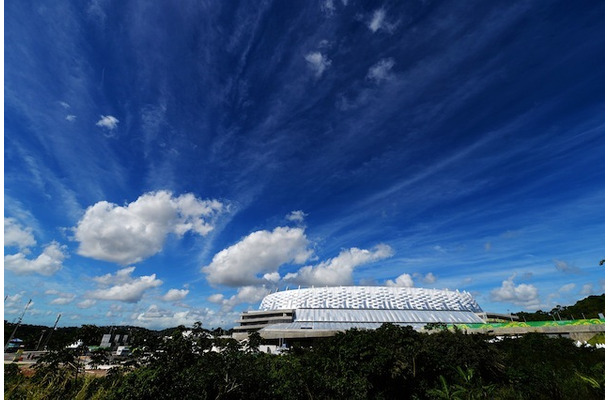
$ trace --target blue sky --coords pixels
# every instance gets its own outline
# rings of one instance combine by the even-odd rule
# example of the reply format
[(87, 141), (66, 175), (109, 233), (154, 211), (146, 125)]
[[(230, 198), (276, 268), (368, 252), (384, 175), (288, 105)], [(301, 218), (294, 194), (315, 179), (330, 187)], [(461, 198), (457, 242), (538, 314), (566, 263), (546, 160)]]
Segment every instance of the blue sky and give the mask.
[(346, 285), (395, 285), (466, 290), (473, 294), (484, 310), (497, 312), (546, 309), (604, 291), (604, 177), (604, 2), (439, 2), (433, 1), (359, 2), (353, 1), (269, 2), (203, 1), (167, 2), (93, 0), (52, 2), (13, 1), (5, 4), (4, 127), (4, 319), (15, 320), (30, 297), (34, 301), (23, 322), (51, 325), (62, 311), (61, 325), (122, 324), (159, 328), (202, 321), (206, 327), (231, 327), (241, 311), (256, 307), (266, 293), (287, 287)]

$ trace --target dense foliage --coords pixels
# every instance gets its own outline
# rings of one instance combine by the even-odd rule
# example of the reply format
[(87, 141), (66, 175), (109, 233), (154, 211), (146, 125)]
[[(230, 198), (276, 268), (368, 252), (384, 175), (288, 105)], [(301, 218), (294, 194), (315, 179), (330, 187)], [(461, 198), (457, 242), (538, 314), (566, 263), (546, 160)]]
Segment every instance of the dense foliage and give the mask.
[[(111, 370), (106, 377), (96, 378), (84, 375), (78, 367), (77, 350), (62, 350), (49, 353), (36, 367), (34, 377), (26, 378), (12, 364), (5, 367), (5, 399), (12, 399), (173, 399), (414, 399), (602, 399), (604, 395), (604, 349), (576, 347), (570, 339), (550, 338), (537, 334), (529, 334), (521, 338), (492, 343), (489, 337), (445, 330), (434, 333), (419, 333), (410, 328), (387, 324), (376, 330), (364, 331), (351, 330), (321, 341), (310, 347), (295, 347), (280, 356), (257, 351), (261, 336), (253, 334), (249, 343), (242, 347), (235, 340), (209, 336), (197, 323), (189, 337), (177, 329), (169, 339), (160, 342), (158, 351), (137, 354), (131, 365)], [(210, 350), (213, 345), (221, 349), (217, 352)]]
[(530, 321), (536, 321), (557, 320), (561, 319), (565, 320), (578, 319), (598, 318), (600, 313), (605, 314), (605, 294), (593, 295), (578, 301), (574, 305), (566, 306), (557, 305), (549, 311), (545, 311), (539, 310), (533, 313), (525, 312), (521, 312), (517, 313), (521, 320)]

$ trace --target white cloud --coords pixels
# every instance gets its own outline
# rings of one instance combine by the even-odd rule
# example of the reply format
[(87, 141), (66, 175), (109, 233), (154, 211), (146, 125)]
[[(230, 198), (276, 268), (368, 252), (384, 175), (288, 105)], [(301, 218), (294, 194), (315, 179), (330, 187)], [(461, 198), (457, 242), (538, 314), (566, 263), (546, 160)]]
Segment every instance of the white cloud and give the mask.
[(387, 58), (381, 60), (374, 65), (370, 67), (367, 74), (367, 78), (374, 81), (378, 83), (384, 80), (388, 80), (392, 77), (391, 70), (394, 65), (395, 65), (395, 61), (391, 58)]
[[(14, 295), (6, 295), (6, 299), (4, 303), (4, 305), (5, 313), (10, 314), (14, 313), (7, 310), (12, 309), (13, 309), (19, 305), (25, 293), (25, 291), (20, 292)], [(14, 311), (17, 312), (17, 310)]]
[(383, 9), (377, 9), (373, 14), (368, 24), (368, 28), (374, 33), (380, 30), (390, 33), (394, 32), (398, 24), (399, 23), (389, 23), (386, 18), (386, 11)]
[(65, 109), (69, 109), (70, 107), (71, 106), (67, 103), (63, 101), (60, 101), (59, 104)]
[(75, 120), (76, 118), (76, 116), (71, 114), (65, 117), (66, 120), (71, 122)]
[(187, 289), (181, 289), (183, 290), (175, 289), (170, 289), (166, 294), (162, 296), (162, 300), (165, 301), (171, 302), (172, 301), (176, 301), (184, 299), (189, 292), (189, 290)]
[(390, 280), (386, 280), (386, 286), (399, 287), (413, 287), (414, 283), (412, 278), (409, 274), (405, 273), (397, 277), (394, 281)]
[(561, 260), (553, 260), (556, 268), (558, 271), (568, 273), (580, 273), (581, 271), (579, 267), (572, 265), (565, 261)]
[(71, 303), (75, 298), (76, 296), (73, 294), (59, 293), (61, 297), (58, 297), (51, 301), (50, 304), (63, 305)]
[(208, 297), (208, 301), (222, 305), (222, 312), (230, 312), (237, 305), (245, 303), (251, 304), (260, 302), (270, 291), (265, 286), (250, 286), (244, 286), (239, 288), (237, 294), (234, 295), (227, 299), (221, 294), (215, 294)]
[(28, 227), (22, 227), (14, 218), (6, 217), (4, 219), (4, 246), (9, 247), (13, 246), (18, 247), (21, 249), (36, 245), (36, 241), (32, 233), (32, 229)]
[(272, 273), (268, 273), (263, 275), (263, 279), (274, 283), (278, 282), (281, 278), (279, 273), (278, 272), (274, 272)]
[(20, 301), (23, 296), (23, 295), (25, 292), (23, 291), (14, 295), (7, 295), (5, 301), (13, 303), (13, 302), (17, 303), (16, 302)]
[(76, 304), (78, 308), (85, 309), (89, 308), (96, 304), (97, 302), (96, 300), (90, 299), (86, 299)]
[(426, 274), (423, 279), (424, 283), (431, 284), (435, 283), (437, 281), (437, 277), (432, 273), (430, 272)]
[(491, 290), (491, 300), (499, 302), (507, 302), (522, 306), (528, 309), (536, 309), (541, 307), (537, 288), (530, 284), (520, 284), (516, 286), (514, 282), (515, 275), (512, 276), (502, 282), (502, 287)]
[(562, 286), (559, 290), (559, 292), (568, 292), (574, 289), (575, 285), (574, 283), (570, 283)]
[(134, 303), (140, 301), (147, 290), (160, 286), (163, 282), (157, 278), (155, 274), (148, 276), (133, 277), (129, 276), (134, 269), (133, 267), (123, 269), (117, 272), (116, 276), (108, 275), (94, 278), (97, 282), (107, 286), (114, 285), (109, 287), (96, 290), (87, 293), (87, 296), (92, 299), (103, 300), (110, 300), (121, 301), (129, 303)]
[(209, 309), (193, 309), (177, 312), (173, 310), (163, 309), (156, 305), (151, 305), (146, 311), (132, 314), (132, 320), (139, 326), (156, 329), (172, 327), (183, 325), (187, 327), (191, 326), (197, 321), (201, 321), (204, 326), (221, 326), (226, 322), (231, 323), (239, 317), (235, 314), (224, 314), (220, 315)]
[(314, 71), (316, 78), (319, 78), (327, 68), (331, 65), (332, 61), (328, 59), (325, 55), (323, 55), (319, 52), (311, 52), (306, 55), (305, 58), (309, 65), (312, 70)]
[(290, 221), (299, 223), (303, 223), (305, 218), (307, 214), (300, 210), (296, 210), (298, 211), (293, 211), (285, 217), (286, 219)]
[(96, 126), (102, 127), (107, 129), (109, 130), (115, 130), (119, 122), (119, 120), (113, 116), (109, 115), (107, 116), (101, 115), (100, 118), (101, 118), (96, 124)]
[(296, 273), (287, 274), (284, 278), (285, 280), (296, 284), (325, 286), (326, 285), (349, 285), (353, 283), (352, 273), (355, 268), (361, 265), (389, 257), (393, 254), (392, 249), (386, 245), (382, 244), (377, 246), (373, 251), (356, 248), (352, 248), (348, 250), (344, 250), (336, 257), (314, 266), (307, 266), (303, 267)]
[(375, 32), (381, 28), (383, 26), (385, 17), (385, 10), (381, 9), (377, 9), (374, 13), (368, 25), (369, 29), (373, 32)]
[(222, 302), (224, 298), (225, 297), (221, 294), (214, 294), (210, 296), (206, 299), (210, 302), (215, 303), (217, 304)]
[(239, 242), (217, 253), (213, 258), (212, 263), (202, 268), (202, 272), (206, 274), (209, 283), (237, 287), (260, 283), (261, 279), (258, 275), (276, 272), (280, 266), (287, 263), (303, 264), (312, 256), (312, 250), (308, 249), (309, 242), (302, 228), (277, 227), (271, 232), (262, 230), (254, 232), (244, 238)]
[(584, 284), (581, 289), (579, 293), (581, 295), (588, 295), (586, 296), (593, 294), (594, 290), (593, 284), (588, 283), (590, 284)]
[(223, 312), (231, 311), (237, 305), (245, 303), (251, 304), (260, 302), (269, 292), (268, 288), (261, 286), (245, 286), (239, 288), (237, 294), (233, 295), (229, 299), (225, 299), (223, 295), (219, 294), (211, 296), (207, 299), (210, 301), (222, 305)]
[(158, 191), (142, 195), (137, 200), (122, 207), (105, 201), (99, 202), (88, 208), (75, 229), (75, 238), (79, 243), (78, 254), (95, 259), (109, 261), (124, 265), (139, 262), (161, 251), (167, 236), (172, 233), (178, 236), (191, 232), (204, 236), (213, 229), (212, 221), (225, 207), (217, 200), (200, 200), (190, 193), (174, 197), (170, 191)]
[(47, 276), (52, 275), (61, 269), (63, 260), (67, 257), (65, 246), (54, 241), (49, 244), (37, 258), (32, 260), (27, 258), (25, 254), (22, 252), (12, 255), (7, 255), (4, 257), (5, 269), (10, 270), (19, 275), (22, 275), (35, 273)]
[(127, 267), (119, 270), (114, 274), (109, 273), (102, 276), (94, 277), (93, 280), (100, 284), (105, 286), (116, 285), (124, 284), (130, 282), (132, 279), (131, 274), (135, 269), (135, 267)]

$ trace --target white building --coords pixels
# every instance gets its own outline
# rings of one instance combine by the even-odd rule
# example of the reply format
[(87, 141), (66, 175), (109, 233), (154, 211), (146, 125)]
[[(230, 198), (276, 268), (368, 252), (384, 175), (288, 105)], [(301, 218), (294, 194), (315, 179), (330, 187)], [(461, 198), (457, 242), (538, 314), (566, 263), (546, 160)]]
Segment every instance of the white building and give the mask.
[(296, 289), (273, 293), (263, 299), (258, 311), (244, 312), (241, 316), (240, 325), (234, 328), (233, 336), (237, 339), (246, 338), (249, 332), (258, 331), (264, 339), (285, 339), (308, 338), (331, 336), (338, 332), (353, 328), (364, 329), (375, 329), (387, 322), (403, 326), (411, 326), (415, 329), (420, 329), (429, 323), (459, 324), (464, 323), (480, 323), (484, 321), (476, 314), (483, 312), (470, 293), (457, 291), (417, 288), (377, 286), (347, 286), (318, 288)]

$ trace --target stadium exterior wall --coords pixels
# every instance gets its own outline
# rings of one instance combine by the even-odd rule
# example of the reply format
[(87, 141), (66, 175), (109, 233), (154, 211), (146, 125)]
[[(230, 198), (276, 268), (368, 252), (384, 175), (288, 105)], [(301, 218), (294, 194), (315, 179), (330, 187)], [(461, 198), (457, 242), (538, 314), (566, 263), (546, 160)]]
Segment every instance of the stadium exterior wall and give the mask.
[(286, 290), (267, 295), (262, 301), (258, 311), (245, 312), (241, 316), (240, 325), (234, 328), (234, 336), (237, 340), (246, 338), (249, 332), (258, 331), (266, 339), (324, 337), (353, 328), (362, 329), (374, 329), (387, 322), (422, 329), (427, 323), (465, 324), (480, 323), (484, 322), (477, 313), (483, 312), (470, 293), (466, 292), (419, 288), (375, 286), (345, 286)]

